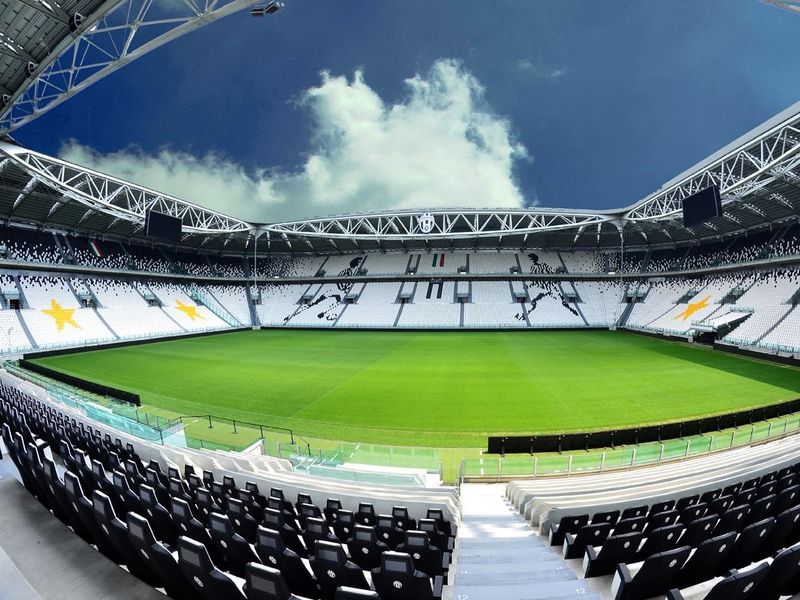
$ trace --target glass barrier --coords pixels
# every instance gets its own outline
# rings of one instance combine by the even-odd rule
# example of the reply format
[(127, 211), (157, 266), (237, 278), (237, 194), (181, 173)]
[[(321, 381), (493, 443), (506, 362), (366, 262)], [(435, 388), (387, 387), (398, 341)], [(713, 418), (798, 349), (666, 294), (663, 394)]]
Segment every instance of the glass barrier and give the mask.
[(500, 480), (624, 469), (682, 459), (765, 441), (800, 431), (800, 413), (700, 435), (622, 447), (557, 453), (490, 455), (477, 448), (432, 448), (353, 443), (299, 435), (290, 429), (217, 417), (212, 415), (178, 415), (152, 407), (139, 407), (74, 388), (21, 368), (13, 362), (6, 362), (5, 368), (11, 373), (43, 387), (53, 399), (82, 411), (88, 417), (135, 436), (153, 442), (184, 447), (238, 452), (258, 450), (261, 454), (290, 461), (298, 471), (346, 480), (381, 483), (392, 481), (397, 485), (421, 485), (434, 480), (450, 484), (468, 480)]

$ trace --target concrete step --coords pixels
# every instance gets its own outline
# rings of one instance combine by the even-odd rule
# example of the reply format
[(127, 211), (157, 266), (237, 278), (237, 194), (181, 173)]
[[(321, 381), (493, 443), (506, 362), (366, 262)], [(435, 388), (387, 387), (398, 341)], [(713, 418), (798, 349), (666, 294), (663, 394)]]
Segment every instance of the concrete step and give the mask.
[(563, 558), (556, 548), (552, 548), (522, 519), (505, 498), (505, 485), (477, 485), (467, 484), (462, 487), (462, 520), (451, 579), (447, 597), (457, 600), (556, 600), (576, 598), (602, 600), (605, 594), (577, 576), (574, 569)]

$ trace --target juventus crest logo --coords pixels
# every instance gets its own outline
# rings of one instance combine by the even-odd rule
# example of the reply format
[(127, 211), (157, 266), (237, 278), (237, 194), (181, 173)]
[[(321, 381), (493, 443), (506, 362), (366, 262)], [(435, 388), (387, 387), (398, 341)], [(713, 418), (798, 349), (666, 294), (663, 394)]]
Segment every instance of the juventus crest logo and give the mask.
[(435, 223), (434, 217), (430, 212), (426, 212), (418, 217), (418, 225), (422, 233), (429, 233), (433, 230)]

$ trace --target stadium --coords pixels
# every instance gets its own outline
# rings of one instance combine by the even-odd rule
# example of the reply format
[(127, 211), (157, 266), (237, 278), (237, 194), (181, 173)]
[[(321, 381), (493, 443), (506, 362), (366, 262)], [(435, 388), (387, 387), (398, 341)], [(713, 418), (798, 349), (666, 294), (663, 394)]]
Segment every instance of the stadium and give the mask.
[[(186, 1), (181, 8), (136, 0), (0, 0), (0, 431), (0, 598), (140, 598), (284, 600), (688, 599), (800, 598), (800, 101), (670, 179), (643, 199), (621, 208), (399, 208), (257, 223), (20, 144), (18, 131), (130, 62), (200, 28), (242, 11), (272, 22), (293, 7), (252, 0)], [(791, 22), (798, 3), (770, 1)]]

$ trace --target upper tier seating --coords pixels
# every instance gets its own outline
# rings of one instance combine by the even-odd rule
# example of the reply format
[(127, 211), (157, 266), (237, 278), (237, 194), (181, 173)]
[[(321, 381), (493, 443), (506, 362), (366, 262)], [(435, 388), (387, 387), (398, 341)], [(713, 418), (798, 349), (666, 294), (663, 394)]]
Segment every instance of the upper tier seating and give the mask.
[(0, 250), (4, 249), (4, 255), (6, 259), (29, 262), (38, 262), (56, 264), (64, 262), (64, 256), (55, 239), (54, 234), (30, 229), (24, 229), (15, 227), (1, 226), (0, 231)]
[(130, 259), (120, 244), (116, 242), (68, 236), (66, 238), (71, 250), (69, 254), (70, 262), (77, 264), (112, 269), (123, 270), (129, 267)]

